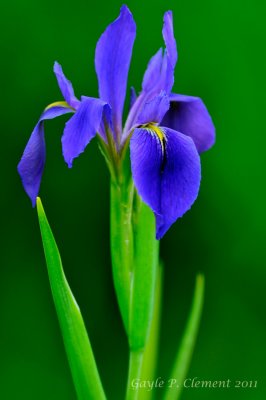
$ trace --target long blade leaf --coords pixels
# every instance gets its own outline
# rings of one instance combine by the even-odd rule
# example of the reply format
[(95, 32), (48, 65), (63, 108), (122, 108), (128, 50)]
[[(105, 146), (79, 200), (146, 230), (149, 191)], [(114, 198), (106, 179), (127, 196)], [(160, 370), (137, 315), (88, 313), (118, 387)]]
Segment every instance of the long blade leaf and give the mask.
[(104, 400), (105, 396), (90, 343), (81, 313), (65, 277), (58, 248), (44, 211), (40, 198), (37, 198), (37, 209), (44, 250), (45, 254), (50, 284), (59, 322), (68, 359), (74, 383), (79, 400), (97, 399)]
[(196, 340), (200, 322), (202, 312), (204, 295), (204, 291), (205, 283), (203, 275), (199, 274), (196, 279), (195, 291), (190, 313), (180, 346), (179, 351), (175, 360), (173, 368), (170, 376), (171, 378), (170, 384), (168, 385), (164, 400), (178, 400), (182, 392), (184, 380), (186, 377), (190, 364)]

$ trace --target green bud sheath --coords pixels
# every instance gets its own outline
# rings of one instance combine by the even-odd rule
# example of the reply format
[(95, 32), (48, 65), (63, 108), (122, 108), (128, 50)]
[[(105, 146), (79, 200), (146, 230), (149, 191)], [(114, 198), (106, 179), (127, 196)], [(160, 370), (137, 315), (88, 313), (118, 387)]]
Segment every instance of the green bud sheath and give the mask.
[(147, 205), (143, 203), (136, 193), (134, 212), (134, 264), (131, 289), (131, 296), (129, 340), (131, 350), (134, 351), (144, 349), (149, 333), (154, 305), (155, 289), (156, 279), (158, 266), (159, 246), (159, 242), (155, 238), (155, 221), (154, 214)]

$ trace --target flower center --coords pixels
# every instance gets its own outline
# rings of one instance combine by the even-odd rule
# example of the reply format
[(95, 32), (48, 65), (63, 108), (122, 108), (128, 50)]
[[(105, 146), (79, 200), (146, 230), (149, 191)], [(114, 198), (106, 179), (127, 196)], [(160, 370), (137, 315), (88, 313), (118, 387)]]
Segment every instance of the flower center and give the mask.
[(161, 145), (163, 154), (164, 154), (165, 150), (165, 146), (166, 138), (164, 132), (159, 126), (152, 122), (144, 125), (143, 124), (143, 128), (149, 130), (151, 134), (155, 134), (159, 140)]

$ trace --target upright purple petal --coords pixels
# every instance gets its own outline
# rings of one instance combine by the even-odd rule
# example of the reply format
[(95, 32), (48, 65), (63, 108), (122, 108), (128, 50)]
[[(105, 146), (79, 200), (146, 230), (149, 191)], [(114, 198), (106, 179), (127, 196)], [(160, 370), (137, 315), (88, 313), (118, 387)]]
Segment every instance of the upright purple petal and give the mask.
[(153, 56), (149, 62), (148, 66), (143, 78), (142, 87), (143, 91), (149, 94), (150, 92), (150, 98), (164, 90), (168, 95), (172, 88), (174, 81), (174, 71), (177, 60), (177, 53), (176, 42), (174, 37), (173, 26), (172, 11), (165, 12), (164, 18), (163, 31), (162, 31), (166, 49), (164, 55), (161, 49)]
[(130, 89), (130, 100), (129, 109), (131, 109), (135, 102), (137, 98), (137, 94), (135, 89), (136, 88), (132, 87)]
[(174, 83), (174, 73), (177, 60), (177, 51), (176, 42), (174, 37), (173, 24), (172, 12), (170, 10), (164, 14), (163, 37), (165, 42), (166, 48), (162, 65), (161, 74), (161, 79), (164, 89), (169, 95)]
[(200, 98), (196, 97), (174, 94), (169, 97), (171, 101), (169, 110), (166, 114), (162, 122), (162, 125), (179, 131), (186, 135), (190, 136), (193, 140), (199, 153), (208, 150), (215, 143), (215, 128), (207, 109), (203, 102)]
[(153, 122), (156, 123), (160, 123), (170, 106), (170, 102), (168, 97), (165, 92), (161, 92), (161, 93), (151, 100), (144, 104), (144, 105), (137, 119), (136, 124), (143, 125), (147, 123)]
[(56, 76), (57, 81), (62, 94), (65, 100), (69, 105), (75, 109), (77, 109), (79, 105), (79, 101), (75, 96), (72, 84), (65, 76), (62, 69), (61, 65), (59, 63), (55, 62), (54, 67), (54, 72)]
[(24, 151), (21, 159), (18, 165), (18, 172), (21, 178), (24, 189), (30, 198), (34, 207), (40, 186), (42, 176), (45, 162), (45, 153), (44, 120), (51, 119), (67, 113), (73, 112), (73, 110), (67, 106), (57, 105), (48, 108), (43, 112), (39, 120), (32, 133)]
[(162, 66), (163, 58), (163, 52), (161, 48), (160, 48), (155, 55), (151, 58), (149, 62), (146, 70), (144, 74), (142, 85), (142, 90), (148, 92), (152, 91), (158, 82), (158, 79), (160, 79), (161, 70)]
[(72, 167), (73, 159), (79, 156), (84, 150), (87, 145), (99, 130), (104, 114), (104, 107), (109, 107), (108, 104), (99, 99), (82, 96), (80, 105), (77, 111), (71, 119), (66, 124), (62, 140), (63, 152), (64, 158), (69, 167)]
[(113, 123), (114, 129), (117, 134), (121, 134), (123, 108), (126, 92), (128, 72), (130, 64), (133, 46), (136, 33), (136, 26), (131, 13), (126, 6), (122, 6), (119, 17), (112, 23), (107, 28), (98, 41), (96, 49), (95, 62), (96, 70), (98, 78), (100, 98), (111, 106), (113, 114)]
[(98, 131), (100, 135), (106, 143), (107, 144), (108, 144), (108, 140), (106, 134), (106, 130), (108, 129), (112, 136), (114, 136), (114, 132), (112, 118), (112, 111), (110, 107), (107, 103), (104, 103), (102, 118)]
[(145, 203), (149, 205), (154, 212), (156, 217), (156, 236), (158, 240), (163, 236), (172, 224), (187, 211), (188, 211), (196, 199), (198, 194), (200, 184), (201, 172), (199, 156), (193, 141), (188, 137), (176, 131), (166, 128), (160, 128), (164, 135), (164, 142), (160, 139), (156, 133), (149, 129), (140, 128), (135, 130), (132, 136), (130, 146), (132, 173), (134, 182), (139, 194)]
[(175, 39), (174, 35), (173, 24), (173, 18), (172, 11), (167, 11), (164, 15), (163, 36), (166, 47), (167, 56), (169, 57), (169, 61), (173, 69), (175, 67), (177, 60), (178, 55), (177, 54), (177, 48)]
[(163, 91), (169, 96), (174, 82), (174, 71), (177, 58), (177, 53), (176, 44), (173, 32), (173, 26), (172, 13), (169, 11), (164, 14), (163, 35), (166, 47), (165, 53), (160, 49), (150, 60), (142, 82), (142, 91), (131, 108), (127, 119), (124, 128), (122, 142), (125, 142), (133, 127), (135, 127), (145, 104), (148, 103), (161, 93)]

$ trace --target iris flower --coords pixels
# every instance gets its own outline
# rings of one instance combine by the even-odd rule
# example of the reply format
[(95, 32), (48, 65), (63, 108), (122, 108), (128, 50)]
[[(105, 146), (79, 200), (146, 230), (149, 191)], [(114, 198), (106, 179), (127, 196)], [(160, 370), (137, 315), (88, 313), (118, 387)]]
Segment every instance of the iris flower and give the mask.
[(167, 11), (164, 16), (162, 33), (166, 49), (160, 49), (149, 61), (142, 83), (142, 88), (139, 95), (131, 88), (130, 109), (124, 125), (122, 121), (128, 74), (136, 32), (136, 26), (130, 10), (124, 4), (117, 19), (109, 25), (101, 36), (96, 46), (95, 63), (99, 86), (99, 98), (82, 96), (80, 100), (75, 96), (71, 82), (66, 78), (60, 65), (56, 61), (54, 71), (64, 101), (51, 104), (43, 112), (29, 139), (18, 167), (24, 188), (34, 207), (39, 190), (45, 162), (44, 121), (68, 113), (73, 114), (65, 126), (62, 138), (62, 149), (64, 158), (69, 167), (72, 167), (73, 159), (79, 156), (92, 139), (97, 135), (106, 143), (107, 149), (115, 151), (117, 160), (129, 143), (132, 177), (138, 193), (142, 199), (153, 211), (156, 219), (156, 236), (159, 240), (174, 222), (188, 210), (197, 198), (201, 179), (200, 153), (209, 149), (215, 142), (215, 130), (210, 116), (201, 98), (172, 93), (175, 66), (177, 61), (177, 50), (173, 30), (172, 11)]

